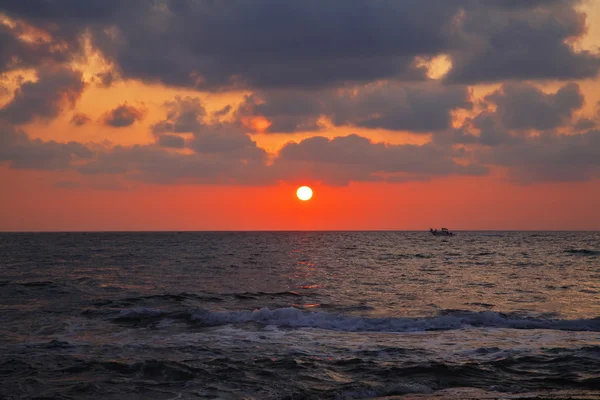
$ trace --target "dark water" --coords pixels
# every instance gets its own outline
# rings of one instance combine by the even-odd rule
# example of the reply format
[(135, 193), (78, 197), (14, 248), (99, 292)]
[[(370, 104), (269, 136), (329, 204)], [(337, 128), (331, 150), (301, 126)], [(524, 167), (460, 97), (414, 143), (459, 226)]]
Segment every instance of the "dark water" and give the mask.
[(455, 388), (492, 395), (560, 390), (591, 395), (600, 394), (600, 234), (580, 232), (461, 232), (453, 238), (432, 237), (428, 232), (267, 232), (263, 233), (90, 233), (0, 234), (0, 399), (166, 399), (185, 398), (262, 399), (326, 399), (365, 398), (409, 394), (439, 394)]

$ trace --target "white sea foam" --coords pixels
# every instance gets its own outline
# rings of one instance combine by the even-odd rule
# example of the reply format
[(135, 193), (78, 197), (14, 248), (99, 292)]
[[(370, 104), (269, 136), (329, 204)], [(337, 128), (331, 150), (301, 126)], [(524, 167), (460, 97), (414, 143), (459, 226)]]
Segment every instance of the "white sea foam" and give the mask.
[(437, 330), (449, 330), (474, 327), (563, 330), (574, 331), (600, 331), (600, 318), (572, 320), (546, 320), (542, 319), (509, 317), (499, 313), (489, 311), (481, 312), (463, 312), (441, 316), (421, 318), (374, 318), (351, 316), (321, 312), (309, 312), (290, 307), (274, 309), (264, 308), (252, 311), (234, 311), (230, 312), (220, 311), (215, 312), (203, 310), (192, 313), (191, 319), (206, 325), (215, 326), (231, 324), (240, 324), (252, 322), (283, 327), (311, 328), (355, 332), (411, 332)]

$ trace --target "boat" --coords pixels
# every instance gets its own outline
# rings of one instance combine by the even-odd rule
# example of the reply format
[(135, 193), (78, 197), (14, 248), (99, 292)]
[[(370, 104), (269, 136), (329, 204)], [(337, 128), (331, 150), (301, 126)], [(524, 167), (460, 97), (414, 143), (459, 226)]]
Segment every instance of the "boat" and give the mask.
[(436, 228), (435, 230), (431, 228), (430, 227), (430, 232), (435, 236), (452, 236), (456, 235), (452, 232), (451, 232), (446, 228), (441, 228), (441, 230), (439, 232)]

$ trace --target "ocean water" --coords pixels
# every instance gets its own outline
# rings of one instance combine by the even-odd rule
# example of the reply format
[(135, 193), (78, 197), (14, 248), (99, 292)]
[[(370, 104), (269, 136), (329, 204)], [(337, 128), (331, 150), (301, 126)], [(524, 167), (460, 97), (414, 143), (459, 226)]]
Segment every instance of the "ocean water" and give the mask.
[(349, 399), (386, 397), (409, 398), (508, 398), (530, 394), (600, 396), (600, 232), (460, 232), (453, 238), (434, 237), (427, 232), (268, 232), (174, 233), (0, 233), (0, 399)]

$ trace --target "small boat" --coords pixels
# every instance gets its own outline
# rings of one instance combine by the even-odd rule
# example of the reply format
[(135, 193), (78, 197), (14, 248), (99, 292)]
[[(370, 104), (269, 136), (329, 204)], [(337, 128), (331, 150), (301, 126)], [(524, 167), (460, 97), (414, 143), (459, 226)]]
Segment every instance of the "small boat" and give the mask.
[(441, 230), (439, 232), (436, 228), (435, 230), (431, 228), (430, 227), (430, 232), (435, 236), (452, 236), (456, 235), (452, 232), (448, 231), (448, 229), (446, 228), (441, 228)]

